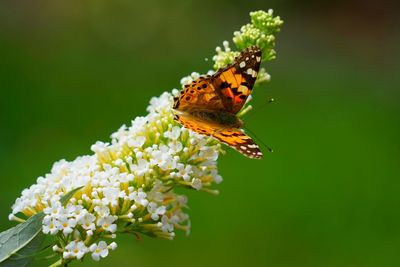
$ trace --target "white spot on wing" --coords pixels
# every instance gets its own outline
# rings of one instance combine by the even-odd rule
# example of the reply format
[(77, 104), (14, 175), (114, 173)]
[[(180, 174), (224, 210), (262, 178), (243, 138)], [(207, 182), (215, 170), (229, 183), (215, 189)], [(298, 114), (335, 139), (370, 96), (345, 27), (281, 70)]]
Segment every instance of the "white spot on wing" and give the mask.
[(246, 64), (243, 60), (239, 65), (241, 68), (244, 68)]
[(261, 57), (256, 57), (256, 61), (259, 62), (261, 61)]

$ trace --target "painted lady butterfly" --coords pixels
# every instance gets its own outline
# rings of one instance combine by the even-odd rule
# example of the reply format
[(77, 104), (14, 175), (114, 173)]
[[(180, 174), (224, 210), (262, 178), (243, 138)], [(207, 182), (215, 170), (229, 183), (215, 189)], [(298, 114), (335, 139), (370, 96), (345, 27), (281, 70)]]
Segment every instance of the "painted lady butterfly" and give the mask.
[(251, 92), (257, 77), (261, 60), (261, 50), (257, 47), (253, 46), (244, 50), (235, 60), (232, 64), (217, 71), (214, 75), (210, 76), (201, 77), (189, 84), (181, 91), (180, 96), (174, 98), (174, 105), (175, 115), (174, 119), (185, 127), (194, 131), (200, 134), (213, 137), (235, 149), (244, 155), (251, 158), (261, 159), (263, 155), (258, 146), (253, 140), (240, 129), (243, 123), (236, 115), (242, 108)]

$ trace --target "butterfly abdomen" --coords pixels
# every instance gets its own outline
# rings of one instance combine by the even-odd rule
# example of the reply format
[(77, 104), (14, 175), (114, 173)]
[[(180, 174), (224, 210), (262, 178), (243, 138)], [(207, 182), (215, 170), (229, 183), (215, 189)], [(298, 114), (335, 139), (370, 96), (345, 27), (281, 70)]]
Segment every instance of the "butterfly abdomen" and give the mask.
[(231, 113), (223, 111), (210, 111), (196, 110), (190, 112), (190, 115), (201, 119), (207, 121), (219, 124), (223, 126), (240, 128), (243, 124), (241, 120), (235, 115)]

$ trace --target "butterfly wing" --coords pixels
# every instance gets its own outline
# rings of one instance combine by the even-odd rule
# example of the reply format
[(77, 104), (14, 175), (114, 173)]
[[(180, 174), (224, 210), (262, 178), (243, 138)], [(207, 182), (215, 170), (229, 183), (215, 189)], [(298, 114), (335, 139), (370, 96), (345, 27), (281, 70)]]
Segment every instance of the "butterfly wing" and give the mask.
[(216, 92), (212, 86), (210, 82), (211, 75), (206, 77), (201, 77), (189, 84), (185, 85), (184, 89), (181, 91), (179, 96), (174, 98), (174, 104), (173, 108), (177, 110), (183, 111), (200, 110), (219, 111), (224, 110), (224, 106), (221, 98)]
[(261, 159), (263, 155), (258, 146), (253, 140), (239, 129), (235, 127), (221, 124), (216, 121), (210, 120), (205, 120), (199, 117), (191, 115), (191, 111), (224, 112), (235, 114), (241, 110), (255, 83), (259, 69), (261, 60), (261, 50), (254, 46), (243, 51), (235, 60), (232, 64), (218, 71), (212, 76), (201, 77), (189, 84), (181, 91), (180, 96), (174, 98), (174, 104), (173, 108), (179, 112), (175, 116), (175, 120), (185, 127), (203, 135), (210, 136), (226, 144), (235, 149), (247, 157)]
[(260, 66), (262, 53), (258, 47), (253, 46), (246, 49), (238, 56), (232, 64), (220, 70), (211, 77), (211, 83), (220, 97), (225, 108), (225, 111), (235, 114), (241, 110), (251, 92), (256, 80)]
[(263, 155), (258, 146), (253, 140), (238, 128), (227, 127), (216, 123), (210, 123), (209, 121), (205, 121), (200, 118), (186, 114), (187, 113), (176, 114), (174, 119), (183, 125), (183, 126), (196, 132), (203, 135), (210, 136), (228, 145), (238, 151), (242, 154), (250, 158), (262, 159)]
[(244, 50), (235, 60), (232, 64), (218, 71), (212, 76), (201, 77), (189, 84), (181, 91), (180, 96), (174, 99), (174, 109), (182, 111), (198, 110), (221, 111), (230, 112), (235, 114), (241, 110), (251, 92), (257, 77), (260, 66), (261, 58), (261, 50), (257, 47), (253, 46)]

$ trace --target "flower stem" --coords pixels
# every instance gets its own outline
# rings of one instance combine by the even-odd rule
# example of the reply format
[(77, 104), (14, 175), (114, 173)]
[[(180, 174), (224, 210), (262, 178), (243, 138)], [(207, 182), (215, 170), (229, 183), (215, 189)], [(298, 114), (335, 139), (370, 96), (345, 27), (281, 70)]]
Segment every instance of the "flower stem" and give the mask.
[[(59, 259), (58, 261), (48, 266), (51, 267), (56, 267), (64, 265), (63, 264), (62, 259)], [(64, 266), (66, 266), (65, 264)]]

